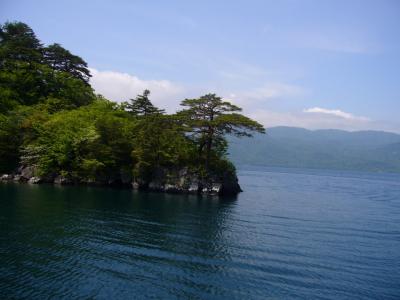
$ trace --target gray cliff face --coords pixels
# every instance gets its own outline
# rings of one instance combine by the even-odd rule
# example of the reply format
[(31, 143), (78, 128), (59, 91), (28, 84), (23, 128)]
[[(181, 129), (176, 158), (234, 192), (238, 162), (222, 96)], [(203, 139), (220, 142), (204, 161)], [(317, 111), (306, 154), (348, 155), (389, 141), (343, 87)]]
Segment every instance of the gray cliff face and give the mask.
[(195, 194), (214, 195), (235, 195), (242, 191), (238, 183), (238, 180), (235, 174), (227, 173), (221, 176), (212, 176), (207, 179), (202, 179), (197, 175), (186, 168), (176, 170), (172, 170), (160, 169), (155, 172), (150, 182), (134, 181), (133, 186), (135, 189), (139, 189), (171, 193)]
[(26, 182), (30, 184), (52, 183), (62, 185), (80, 184), (100, 186), (123, 187), (157, 192), (172, 193), (227, 196), (228, 195), (236, 195), (242, 191), (238, 183), (236, 173), (227, 171), (221, 175), (211, 175), (208, 179), (201, 178), (196, 174), (187, 168), (182, 168), (173, 170), (160, 168), (153, 173), (149, 181), (136, 180), (126, 174), (122, 174), (114, 178), (90, 179), (76, 179), (54, 174), (44, 177), (35, 176), (36, 172), (35, 168), (29, 166), (27, 167), (21, 167), (13, 174), (5, 174), (0, 177), (0, 181), (5, 181)]

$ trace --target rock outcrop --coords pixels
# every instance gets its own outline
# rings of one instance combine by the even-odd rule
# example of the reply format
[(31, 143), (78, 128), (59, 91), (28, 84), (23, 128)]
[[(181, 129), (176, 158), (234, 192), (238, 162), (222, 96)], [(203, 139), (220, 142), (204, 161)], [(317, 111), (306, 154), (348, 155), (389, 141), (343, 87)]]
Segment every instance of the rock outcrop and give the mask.
[(3, 174), (0, 178), (1, 181), (9, 181), (13, 180), (13, 176), (9, 174)]
[(142, 180), (135, 180), (124, 175), (119, 177), (106, 179), (83, 179), (71, 178), (59, 175), (43, 177), (35, 176), (35, 170), (31, 167), (21, 167), (13, 174), (5, 174), (0, 177), (0, 181), (7, 181), (26, 182), (32, 184), (51, 183), (61, 185), (81, 184), (99, 186), (124, 187), (129, 187), (138, 190), (144, 190), (157, 192), (189, 194), (210, 195), (217, 195), (221, 196), (230, 195), (235, 195), (242, 191), (239, 185), (235, 172), (231, 172), (227, 171), (221, 175), (211, 175), (207, 178), (201, 178), (195, 172), (191, 171), (187, 168), (175, 169), (174, 170), (162, 168), (157, 169), (152, 175), (150, 180), (146, 181)]
[(33, 184), (40, 184), (42, 181), (43, 180), (39, 177), (32, 176), (34, 177), (29, 178), (28, 183)]
[(201, 178), (195, 173), (190, 171), (186, 168), (176, 170), (159, 169), (153, 176), (151, 182), (133, 181), (133, 188), (138, 189), (171, 193), (195, 194), (214, 195), (235, 195), (242, 191), (239, 185), (236, 175), (228, 172), (221, 176), (211, 176), (208, 178)]

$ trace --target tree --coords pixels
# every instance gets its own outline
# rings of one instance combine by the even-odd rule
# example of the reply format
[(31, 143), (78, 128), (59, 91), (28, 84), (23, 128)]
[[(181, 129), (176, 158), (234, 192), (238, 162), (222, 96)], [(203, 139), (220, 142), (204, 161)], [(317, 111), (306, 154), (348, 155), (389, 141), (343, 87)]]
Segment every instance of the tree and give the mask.
[(56, 72), (51, 78), (46, 85), (47, 90), (46, 93), (46, 100), (42, 102), (53, 104), (53, 110), (71, 109), (90, 104), (94, 101), (95, 97), (93, 90), (90, 85), (79, 79), (74, 77), (68, 73), (64, 72)]
[(50, 115), (38, 125), (39, 116), (30, 116), (22, 122), (27, 129), (23, 131), (25, 140), (28, 133), (30, 138), (25, 142), (22, 148), (23, 152), (22, 160), (27, 165), (35, 165), (39, 176), (50, 176), (54, 174), (60, 174), (83, 181), (99, 179), (106, 180), (118, 177), (122, 168), (130, 170), (133, 134), (133, 121), (126, 112), (117, 111), (113, 103), (100, 99), (89, 105), (70, 110), (64, 110)]
[(47, 64), (54, 70), (69, 73), (74, 77), (81, 80), (87, 84), (88, 84), (91, 75), (86, 62), (80, 57), (72, 54), (72, 53), (64, 48), (58, 43), (55, 43), (44, 48), (44, 59)]
[(265, 133), (264, 127), (257, 122), (237, 112), (241, 112), (240, 108), (222, 99), (214, 94), (207, 94), (196, 99), (186, 99), (182, 101), (181, 105), (187, 108), (178, 112), (178, 116), (189, 134), (190, 138), (194, 141), (197, 146), (199, 159), (205, 162), (204, 163), (206, 174), (210, 172), (210, 163), (213, 152), (217, 154), (217, 158), (226, 151), (227, 144), (224, 135), (231, 134), (237, 136), (252, 136), (251, 132)]
[(4, 25), (0, 26), (0, 66), (5, 67), (6, 63), (10, 61), (15, 60), (24, 61), (29, 63), (36, 62), (40, 62), (42, 57), (41, 48), (42, 50), (42, 45), (31, 28), (27, 24), (20, 22), (6, 22)]
[(30, 104), (37, 103), (41, 98), (45, 89), (45, 79), (50, 69), (45, 66), (41, 65), (42, 59), (42, 45), (30, 27), (24, 23), (18, 22), (8, 22), (0, 26), (0, 111), (5, 113), (13, 108), (18, 104)]
[(134, 147), (132, 154), (134, 165), (133, 172), (135, 177), (145, 182), (149, 182), (156, 171), (160, 168), (166, 168), (188, 166), (189, 160), (193, 159), (193, 145), (185, 136), (182, 131), (182, 127), (178, 124), (173, 116), (158, 114), (152, 114), (138, 120), (135, 127), (135, 135), (133, 139)]
[(146, 89), (143, 93), (142, 95), (138, 95), (135, 99), (130, 99), (130, 103), (126, 102), (123, 103), (123, 108), (131, 113), (131, 114), (139, 116), (144, 116), (152, 114), (160, 114), (164, 113), (164, 110), (159, 109), (153, 105), (149, 98), (150, 91)]
[(7, 113), (19, 105), (33, 105), (40, 103), (47, 102), (53, 111), (64, 109), (70, 109), (91, 103), (94, 98), (93, 91), (89, 84), (90, 73), (84, 60), (78, 56), (72, 54), (57, 43), (44, 48), (30, 27), (22, 22), (12, 22), (0, 26), (0, 113)]
[(0, 172), (8, 172), (13, 170), (17, 166), (19, 159), (19, 147), (21, 138), (21, 134), (18, 125), (18, 120), (14, 115), (10, 116), (6, 116), (0, 113)]
[[(37, 175), (50, 180), (60, 175), (78, 182), (130, 182), (133, 176), (144, 185), (157, 180), (168, 182), (178, 179), (185, 184), (194, 179), (198, 184), (198, 190), (212, 182), (222, 182), (229, 177), (235, 182), (235, 167), (226, 159), (227, 142), (223, 135), (251, 136), (251, 131), (264, 132), (262, 125), (238, 113), (242, 109), (210, 93), (197, 99), (186, 99), (181, 104), (186, 108), (174, 115), (165, 114), (164, 110), (158, 108), (149, 100), (150, 90), (145, 90), (135, 98), (121, 104), (111, 102), (99, 95), (95, 95), (89, 81), (91, 75), (85, 61), (57, 44), (43, 46), (29, 26), (20, 22), (0, 24), (0, 172), (14, 172), (18, 166), (32, 167)], [(190, 180), (181, 180), (184, 172)]]

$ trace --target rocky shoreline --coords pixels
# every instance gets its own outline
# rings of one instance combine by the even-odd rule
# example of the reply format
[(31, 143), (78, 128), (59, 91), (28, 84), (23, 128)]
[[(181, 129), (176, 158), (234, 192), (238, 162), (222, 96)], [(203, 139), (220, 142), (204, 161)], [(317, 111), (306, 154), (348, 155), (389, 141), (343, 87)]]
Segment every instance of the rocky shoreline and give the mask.
[(16, 182), (32, 184), (41, 184), (43, 183), (61, 185), (75, 185), (98, 186), (104, 186), (120, 188), (130, 188), (135, 190), (139, 190), (156, 192), (180, 194), (215, 195), (221, 196), (236, 195), (242, 191), (238, 182), (237, 175), (227, 172), (222, 176), (212, 176), (207, 179), (201, 179), (195, 173), (191, 172), (186, 168), (176, 170), (158, 169), (149, 181), (139, 181), (134, 179), (130, 176), (126, 176), (120, 175), (113, 178), (91, 179), (87, 179), (66, 177), (58, 174), (54, 174), (45, 177), (35, 176), (35, 168), (29, 167), (21, 167), (12, 174), (4, 174), (0, 176), (0, 181), (7, 182)]

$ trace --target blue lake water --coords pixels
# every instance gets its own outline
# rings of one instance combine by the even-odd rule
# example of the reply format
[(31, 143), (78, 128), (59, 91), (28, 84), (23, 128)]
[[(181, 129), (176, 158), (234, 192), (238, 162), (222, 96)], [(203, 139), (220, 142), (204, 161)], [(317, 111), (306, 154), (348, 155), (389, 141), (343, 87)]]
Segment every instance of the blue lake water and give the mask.
[(127, 190), (77, 187), (36, 186), (16, 184), (0, 184), (0, 299), (75, 299), (148, 298), (175, 299), (378, 299), (400, 299), (400, 175), (304, 170), (249, 168), (239, 170), (240, 183), (244, 191), (235, 199), (224, 199), (134, 192)]

